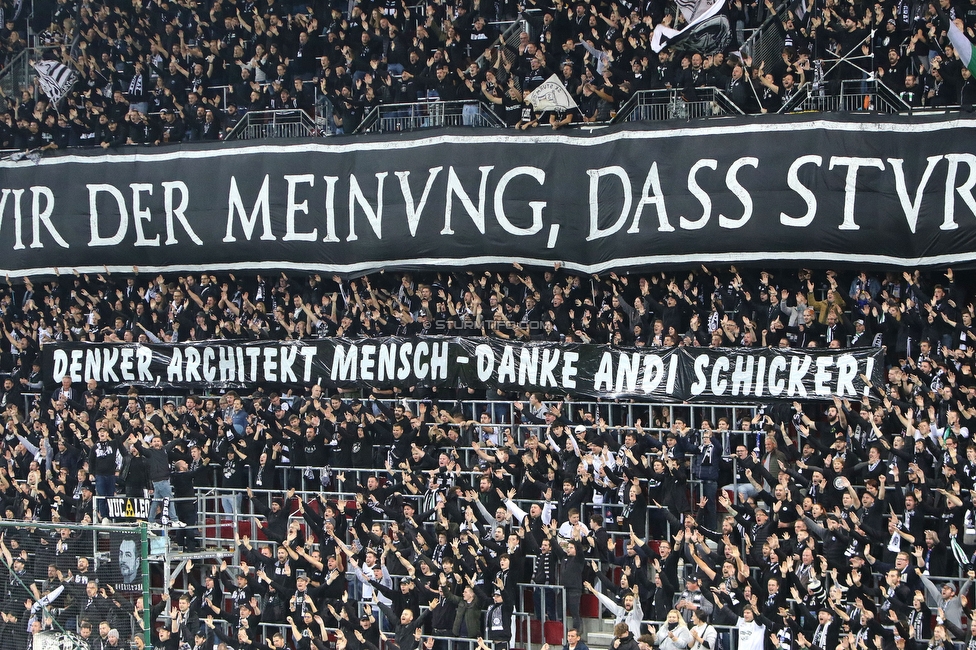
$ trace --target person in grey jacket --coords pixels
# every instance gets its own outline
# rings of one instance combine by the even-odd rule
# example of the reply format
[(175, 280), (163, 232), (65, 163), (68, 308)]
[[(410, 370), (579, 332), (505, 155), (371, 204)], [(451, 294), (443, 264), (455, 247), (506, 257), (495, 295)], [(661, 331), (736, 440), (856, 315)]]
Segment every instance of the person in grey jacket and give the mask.
[(146, 457), (153, 489), (153, 500), (149, 510), (154, 516), (159, 503), (161, 512), (160, 523), (165, 526), (170, 525), (178, 527), (186, 527), (178, 518), (175, 505), (172, 500), (173, 496), (172, 486), (170, 480), (170, 465), (169, 452), (178, 440), (175, 440), (165, 447), (160, 436), (154, 436), (148, 448), (138, 439), (134, 444), (142, 455)]
[(960, 595), (968, 592), (976, 573), (972, 570), (968, 571), (967, 581), (963, 583), (961, 589), (957, 592), (952, 582), (946, 582), (942, 584), (941, 588), (936, 586), (929, 577), (922, 573), (921, 568), (916, 567), (916, 571), (922, 581), (925, 591), (927, 603), (930, 607), (938, 608), (937, 617), (937, 623), (945, 625), (955, 638), (961, 638), (965, 636), (965, 632), (962, 626), (962, 618), (964, 611)]
[(640, 625), (643, 618), (643, 612), (638, 593), (638, 586), (633, 586), (633, 594), (623, 595), (622, 604), (616, 603), (609, 597), (598, 591), (588, 582), (584, 582), (583, 585), (585, 590), (593, 594), (615, 617), (615, 624), (626, 623), (635, 635), (639, 635)]

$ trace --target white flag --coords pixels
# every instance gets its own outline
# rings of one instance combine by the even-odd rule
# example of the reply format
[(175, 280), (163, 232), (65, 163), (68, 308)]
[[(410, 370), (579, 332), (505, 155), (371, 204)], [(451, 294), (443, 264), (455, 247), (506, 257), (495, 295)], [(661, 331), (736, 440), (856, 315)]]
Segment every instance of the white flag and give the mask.
[(44, 60), (33, 64), (38, 76), (38, 80), (43, 91), (55, 105), (59, 104), (61, 99), (71, 90), (78, 78), (77, 72), (68, 66), (56, 61)]
[(557, 76), (554, 73), (551, 77), (529, 94), (528, 99), (532, 103), (534, 111), (568, 111), (579, 107), (574, 99)]

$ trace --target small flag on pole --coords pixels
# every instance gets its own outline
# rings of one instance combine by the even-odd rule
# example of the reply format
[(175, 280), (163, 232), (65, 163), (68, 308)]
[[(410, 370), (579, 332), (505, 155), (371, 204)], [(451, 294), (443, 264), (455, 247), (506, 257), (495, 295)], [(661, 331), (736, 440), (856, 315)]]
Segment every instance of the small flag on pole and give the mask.
[(535, 111), (550, 111), (563, 112), (578, 108), (577, 104), (571, 95), (557, 76), (554, 74), (529, 94), (528, 98)]

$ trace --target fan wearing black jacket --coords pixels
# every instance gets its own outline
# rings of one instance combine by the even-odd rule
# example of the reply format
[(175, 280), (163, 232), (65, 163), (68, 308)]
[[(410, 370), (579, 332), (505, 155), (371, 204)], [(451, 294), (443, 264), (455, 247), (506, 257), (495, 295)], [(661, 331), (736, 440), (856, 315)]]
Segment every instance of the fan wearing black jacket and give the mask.
[(439, 600), (435, 598), (429, 604), (429, 609), (415, 617), (412, 610), (403, 610), (399, 616), (388, 606), (378, 602), (380, 608), (389, 621), (399, 621), (395, 628), (395, 641), (400, 650), (418, 650), (418, 641), (415, 636), (415, 631), (421, 629), (424, 622), (439, 605)]

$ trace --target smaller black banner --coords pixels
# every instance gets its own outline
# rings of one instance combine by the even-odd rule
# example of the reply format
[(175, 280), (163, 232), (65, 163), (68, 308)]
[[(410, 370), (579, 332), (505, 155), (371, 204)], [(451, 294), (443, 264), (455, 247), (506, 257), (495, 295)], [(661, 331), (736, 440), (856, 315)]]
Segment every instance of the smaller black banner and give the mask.
[(144, 498), (116, 497), (106, 498), (109, 516), (114, 521), (144, 521), (150, 519), (149, 512), (152, 499)]
[(881, 384), (882, 354), (879, 348), (852, 349), (642, 348), (615, 348), (608, 345), (506, 342), (493, 339), (438, 337), (412, 338), (389, 337), (363, 340), (329, 339), (311, 342), (277, 342), (233, 343), (218, 341), (161, 345), (60, 343), (44, 346), (43, 366), (46, 380), (54, 385), (67, 376), (79, 384), (93, 378), (106, 387), (137, 385), (149, 387), (192, 389), (237, 388), (258, 385), (285, 385), (302, 391), (306, 386), (379, 388), (406, 387), (484, 388), (614, 398), (641, 398), (659, 401), (733, 401), (753, 402), (770, 399), (860, 398), (868, 393), (862, 374)]

